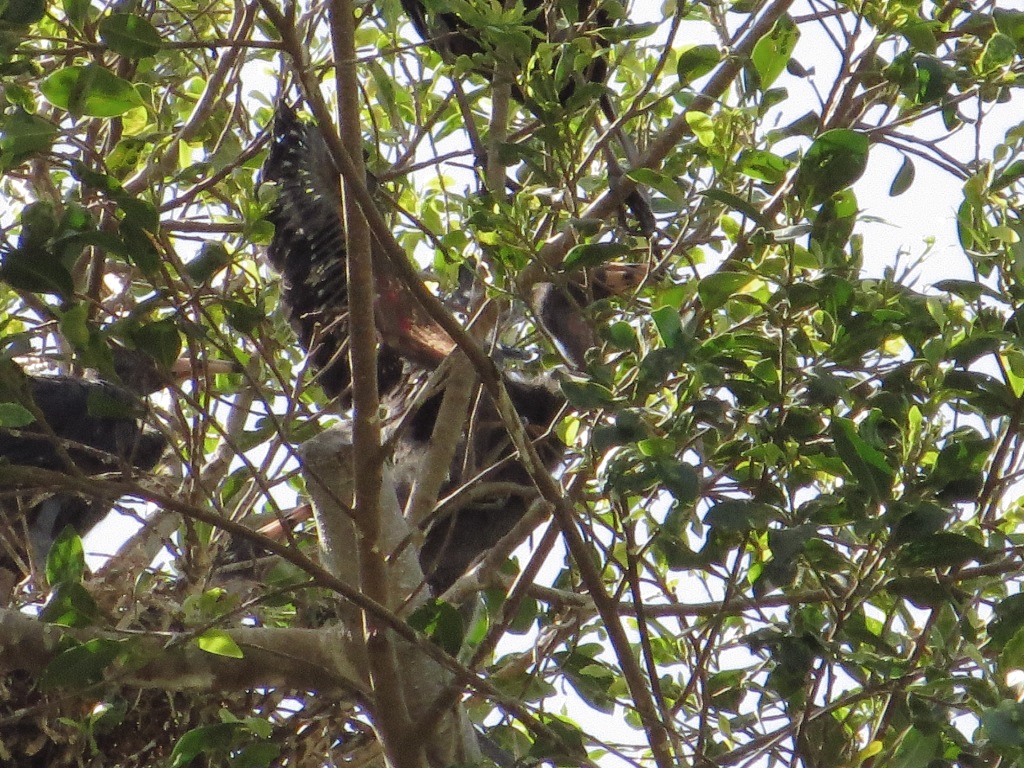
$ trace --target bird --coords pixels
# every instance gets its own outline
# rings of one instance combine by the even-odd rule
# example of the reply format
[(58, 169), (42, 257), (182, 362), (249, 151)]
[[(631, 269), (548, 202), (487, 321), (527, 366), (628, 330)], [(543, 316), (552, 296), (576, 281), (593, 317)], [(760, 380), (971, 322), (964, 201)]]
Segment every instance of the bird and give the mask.
[[(273, 183), (277, 192), (266, 219), (274, 225), (275, 233), (266, 254), (268, 262), (280, 274), (282, 300), (292, 326), (317, 373), (317, 380), (327, 395), (347, 402), (351, 375), (348, 360), (348, 308), (344, 225), (342, 220), (339, 175), (320, 130), (311, 123), (302, 120), (291, 106), (282, 100), (275, 111), (270, 150), (261, 172), (261, 183)], [(407, 344), (378, 346), (378, 387), (383, 394), (398, 385), (406, 358), (414, 358), (422, 364), (437, 365), (452, 348), (446, 334), (432, 327), (421, 335), (414, 332), (429, 322), (413, 297), (391, 271), (378, 243), (374, 242), (374, 268), (379, 296), (375, 310), (380, 328), (383, 324), (407, 329)]]
[[(293, 107), (281, 102), (274, 118), (270, 150), (262, 172), (262, 180), (275, 182), (278, 193), (267, 218), (276, 226), (266, 258), (282, 278), (282, 303), (326, 393), (334, 397), (346, 392), (351, 376), (346, 355), (348, 333), (344, 235), (337, 176), (320, 130), (315, 124), (301, 120)], [(511, 530), (530, 506), (525, 498), (502, 493), (494, 498), (476, 499), (454, 514), (428, 520), (419, 561), (432, 594), (441, 595), (476, 560)], [(405, 427), (395, 434), (393, 458), (397, 476), (413, 475), (429, 445), (444, 394), (443, 389), (427, 397), (409, 414), (419, 383), (445, 356), (419, 356), (414, 359), (389, 341), (379, 340), (378, 385), (392, 425), (402, 423)], [(442, 493), (450, 493), (469, 480), (530, 486), (529, 474), (517, 460), (494, 404), (486, 394), (481, 394), (467, 425), (467, 434), (458, 451)], [(551, 468), (563, 458), (565, 446), (548, 429), (566, 401), (549, 380), (537, 380), (505, 374), (505, 385), (528, 431), (543, 437), (543, 455)], [(404, 307), (386, 303), (388, 297), (378, 296), (378, 306), (399, 313)], [(403, 483), (398, 492), (404, 504), (412, 486)]]
[[(0, 464), (44, 469), (69, 475), (89, 477), (119, 472), (150, 471), (158, 464), (168, 445), (163, 434), (144, 425), (147, 411), (143, 396), (156, 390), (170, 373), (158, 372), (155, 360), (135, 351), (119, 347), (114, 350), (114, 373), (122, 383), (64, 375), (30, 375), (9, 359), (0, 365), (0, 402), (20, 407), (19, 426), (0, 426)], [(86, 534), (107, 515), (114, 500), (104, 496), (41, 488), (22, 482), (0, 496), (0, 605), (9, 599), (10, 587), (43, 561), (55, 539), (70, 524), (80, 536)], [(129, 381), (142, 391), (125, 386)]]

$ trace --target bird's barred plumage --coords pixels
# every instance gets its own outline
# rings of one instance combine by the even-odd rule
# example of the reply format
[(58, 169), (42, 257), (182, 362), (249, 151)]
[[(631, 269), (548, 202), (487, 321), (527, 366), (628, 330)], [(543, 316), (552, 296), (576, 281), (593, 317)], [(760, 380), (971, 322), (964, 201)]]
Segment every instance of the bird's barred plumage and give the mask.
[[(267, 252), (268, 261), (281, 274), (282, 296), (290, 321), (318, 374), (318, 381), (330, 397), (344, 395), (351, 382), (348, 354), (348, 311), (345, 239), (338, 174), (320, 131), (315, 125), (302, 121), (292, 108), (281, 102), (274, 118), (271, 149), (263, 168), (262, 180), (276, 184), (277, 194), (268, 217), (276, 230)], [(378, 373), (382, 392), (394, 385), (402, 368), (398, 355), (385, 347), (379, 353)]]

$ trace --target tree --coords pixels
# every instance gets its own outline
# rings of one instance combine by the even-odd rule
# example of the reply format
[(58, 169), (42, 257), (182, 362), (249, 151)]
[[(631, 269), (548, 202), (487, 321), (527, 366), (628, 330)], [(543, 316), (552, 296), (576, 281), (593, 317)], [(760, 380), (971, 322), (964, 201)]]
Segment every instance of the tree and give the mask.
[[(189, 382), (153, 399), (154, 420), (173, 446), (159, 470), (94, 476), (2, 464), (3, 498), (58, 491), (100, 497), (147, 523), (89, 575), (80, 538), (68, 529), (0, 615), (0, 757), (17, 765), (317, 765), (357, 761), (423, 766), (510, 759), (568, 765), (995, 765), (1024, 758), (1024, 713), (1012, 680), (1022, 665), (1019, 487), (1024, 386), (1019, 125), (991, 140), (987, 128), (1012, 109), (1024, 52), (1024, 14), (989, 3), (671, 3), (650, 25), (607, 2), (608, 26), (541, 42), (521, 4), (452, 3), (481, 33), (481, 53), (448, 61), (417, 40), (397, 0), (280, 8), (272, 2), (113, 6), (11, 0), (2, 10), (0, 149), (5, 234), (0, 289), (5, 358), (112, 376), (111, 342), (145, 352), (166, 367), (185, 349), (195, 362)], [(402, 513), (376, 416), (373, 270), (385, 263), (453, 342), (450, 381), (487, 388), (537, 490), (512, 559), (507, 540), (461, 588), (436, 601), (409, 579), (421, 538)], [(313, 381), (279, 304), (280, 282), (264, 261), (273, 193), (257, 184), (276, 101), (302, 94), (345, 178), (354, 420)], [(869, 165), (895, 156), (892, 219), (922, 164), (944, 171), (955, 216), (967, 279), (915, 280), (913, 269), (865, 278), (859, 179)], [(579, 298), (581, 274), (626, 263), (649, 265), (643, 285), (580, 307), (600, 346), (574, 371), (554, 352), (528, 301), (536, 283), (553, 283)], [(568, 407), (556, 430), (568, 447), (555, 470), (546, 469), (504, 390), (494, 361), (559, 380)], [(424, 472), (442, 481), (466, 422), (440, 419)], [(575, 79), (606, 54), (616, 125), (597, 110), (603, 84)], [(648, 238), (621, 203), (637, 187), (648, 199), (658, 230)], [(0, 428), (24, 427), (25, 407), (0, 403)], [(286, 519), (312, 497), (319, 527)], [(974, 134), (970, 158), (945, 143)], [(210, 373), (213, 359), (237, 363), (233, 373)], [(818, 99), (802, 104), (792, 94), (810, 84)], [(477, 291), (464, 307), (458, 301), (471, 274)], [(363, 149), (378, 190), (364, 184)]]

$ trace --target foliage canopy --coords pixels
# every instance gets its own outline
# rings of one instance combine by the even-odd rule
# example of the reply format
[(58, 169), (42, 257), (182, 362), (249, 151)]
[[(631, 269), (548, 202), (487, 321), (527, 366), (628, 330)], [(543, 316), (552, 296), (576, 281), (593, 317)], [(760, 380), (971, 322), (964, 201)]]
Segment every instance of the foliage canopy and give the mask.
[[(492, 746), (520, 760), (572, 765), (988, 766), (1024, 760), (1024, 709), (1014, 684), (1024, 666), (1020, 481), (1024, 465), (1024, 289), (1021, 206), (1024, 129), (1011, 121), (1024, 66), (1024, 14), (992, 2), (666, 2), (659, 12), (606, 0), (609, 28), (540, 45), (523, 4), (452, 0), (481, 31), (484, 52), (448, 61), (416, 38), (397, 0), (307, 5), (10, 0), (0, 6), (1, 329), (3, 358), (111, 375), (110, 341), (144, 351), (166, 366), (186, 350), (196, 362), (191, 382), (154, 398), (155, 418), (175, 448), (153, 476), (84, 478), (0, 465), (0, 485), (99, 492), (150, 524), (126, 543), (88, 539), (86, 549), (120, 550), (92, 576), (84, 567), (82, 541), (69, 530), (0, 619), (0, 761), (54, 765), (308, 765), (388, 758), (394, 766), (489, 762)], [(558, 428), (570, 449), (544, 496), (553, 511), (470, 611), (431, 601), (381, 607), (317, 560), (315, 529), (301, 525), (254, 582), (213, 569), (227, 542), (303, 503), (310, 488), (294, 449), (340, 417), (310, 377), (279, 305), (279, 283), (263, 261), (270, 196), (258, 183), (276, 99), (336, 105), (337, 61), (356, 64), (362, 132), (347, 147), (362, 145), (390, 231), (438, 295), (454, 296), (467, 269), (500, 315), (498, 357), (557, 377), (570, 407)], [(895, 266), (866, 276), (860, 178), (879, 159), (899, 156), (886, 217), (898, 224), (920, 165), (942, 171), (930, 216), (955, 208), (961, 277), (922, 281)], [(651, 276), (638, 291), (584, 307), (602, 346), (571, 376), (537, 328), (527, 301), (533, 284), (620, 262), (650, 264)], [(607, 46), (616, 130), (599, 111), (600, 82), (564, 89)], [(618, 209), (631, 185), (646, 191), (658, 234), (644, 238)], [(527, 108), (479, 73), (513, 74)], [(0, 427), (24, 426), (25, 409), (0, 402)], [(461, 725), (460, 710), (486, 738), (484, 758)], [(238, 373), (213, 375), (204, 366), (215, 358), (239, 363)], [(170, 561), (159, 571), (148, 566), (166, 545)], [(340, 17), (360, 20), (349, 42)], [(402, 663), (380, 662), (379, 641)]]

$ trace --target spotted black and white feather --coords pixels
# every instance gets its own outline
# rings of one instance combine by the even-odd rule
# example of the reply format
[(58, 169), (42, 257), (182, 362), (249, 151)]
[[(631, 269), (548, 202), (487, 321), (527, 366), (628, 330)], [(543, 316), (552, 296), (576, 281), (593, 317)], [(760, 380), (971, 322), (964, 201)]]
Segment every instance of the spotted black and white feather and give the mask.
[[(345, 237), (338, 173), (318, 126), (300, 120), (294, 109), (281, 102), (274, 120), (271, 150), (263, 168), (262, 181), (276, 183), (277, 195), (268, 217), (275, 227), (275, 233), (267, 253), (268, 261), (282, 276), (282, 299), (292, 325), (318, 374), (318, 381), (330, 397), (342, 396), (349, 389), (351, 374), (348, 358), (348, 309)], [(379, 354), (379, 377), (382, 391), (391, 387), (400, 373), (401, 365), (398, 355), (383, 347)]]

